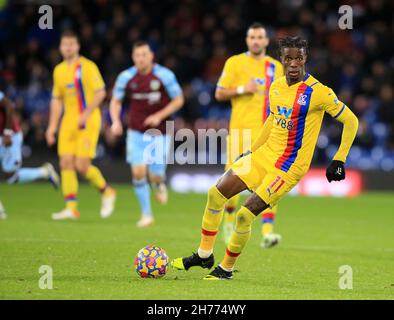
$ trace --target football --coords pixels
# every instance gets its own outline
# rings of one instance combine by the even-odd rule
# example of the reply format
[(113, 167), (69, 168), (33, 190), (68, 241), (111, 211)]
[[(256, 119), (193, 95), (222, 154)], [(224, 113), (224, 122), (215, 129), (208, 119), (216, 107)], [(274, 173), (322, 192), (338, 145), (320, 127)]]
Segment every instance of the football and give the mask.
[(138, 275), (143, 278), (159, 278), (163, 276), (167, 273), (169, 266), (169, 259), (164, 249), (151, 245), (140, 249), (135, 258), (134, 263), (135, 268)]

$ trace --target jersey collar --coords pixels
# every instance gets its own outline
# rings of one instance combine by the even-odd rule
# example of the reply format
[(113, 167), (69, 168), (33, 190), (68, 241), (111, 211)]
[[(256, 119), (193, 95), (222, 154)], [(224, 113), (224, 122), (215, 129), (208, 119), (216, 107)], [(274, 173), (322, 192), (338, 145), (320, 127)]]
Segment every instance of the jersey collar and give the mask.
[(261, 59), (257, 59), (253, 58), (250, 52), (251, 51), (246, 51), (245, 54), (247, 56), (253, 60), (254, 61), (255, 61), (259, 62), (264, 60), (267, 56), (266, 53)]
[(300, 83), (305, 82), (309, 79), (310, 75), (310, 74), (306, 72), (304, 78), (300, 81), (291, 85), (288, 85), (287, 80), (285, 80), (287, 85), (289, 88), (300, 84)]

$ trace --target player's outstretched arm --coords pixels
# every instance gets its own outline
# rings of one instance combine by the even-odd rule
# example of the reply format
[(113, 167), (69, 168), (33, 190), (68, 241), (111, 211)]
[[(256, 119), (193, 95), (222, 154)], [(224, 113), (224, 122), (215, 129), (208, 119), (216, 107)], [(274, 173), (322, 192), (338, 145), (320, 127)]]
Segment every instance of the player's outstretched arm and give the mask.
[(329, 182), (334, 181), (339, 181), (345, 179), (345, 171), (344, 164), (351, 147), (356, 136), (358, 128), (358, 119), (350, 109), (343, 104), (343, 109), (340, 114), (334, 118), (342, 123), (343, 123), (343, 128), (340, 146), (331, 163), (326, 171), (326, 176)]

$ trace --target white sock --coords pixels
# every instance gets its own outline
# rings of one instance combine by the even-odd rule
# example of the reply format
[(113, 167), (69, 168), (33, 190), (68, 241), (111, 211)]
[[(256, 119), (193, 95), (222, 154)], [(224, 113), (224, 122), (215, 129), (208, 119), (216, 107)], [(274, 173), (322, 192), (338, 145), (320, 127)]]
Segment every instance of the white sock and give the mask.
[(233, 268), (229, 269), (224, 267), (220, 264), (219, 263), (220, 268), (224, 270), (224, 271), (231, 272), (233, 271)]
[(0, 202), (0, 213), (4, 213), (5, 211), (5, 210), (1, 201)]
[(40, 168), (42, 173), (42, 177), (46, 179), (49, 179), (49, 171), (45, 166), (41, 166)]
[(199, 248), (197, 254), (198, 252), (199, 257), (203, 259), (205, 259), (209, 257), (213, 252), (213, 250), (204, 250)]

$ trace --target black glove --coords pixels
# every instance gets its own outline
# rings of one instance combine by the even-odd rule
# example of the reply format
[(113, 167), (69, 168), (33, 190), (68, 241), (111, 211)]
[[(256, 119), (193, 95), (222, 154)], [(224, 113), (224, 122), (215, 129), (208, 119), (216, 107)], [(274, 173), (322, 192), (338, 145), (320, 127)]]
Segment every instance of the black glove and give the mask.
[(234, 162), (239, 160), (239, 159), (252, 153), (253, 152), (249, 150), (247, 151), (244, 153), (243, 153), (236, 158)]
[(337, 181), (344, 180), (345, 178), (345, 170), (343, 161), (333, 160), (326, 170), (326, 175), (327, 179), (331, 184), (331, 181)]

